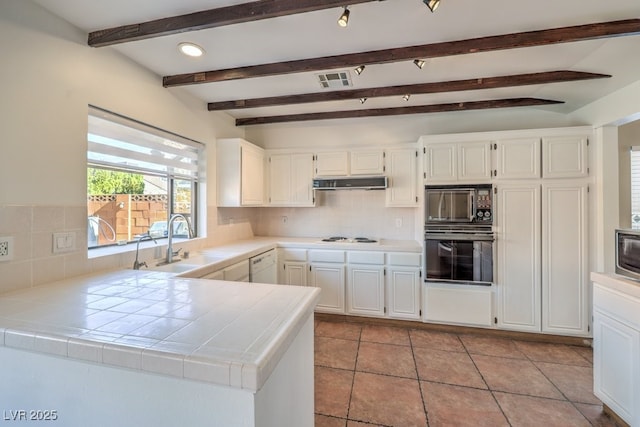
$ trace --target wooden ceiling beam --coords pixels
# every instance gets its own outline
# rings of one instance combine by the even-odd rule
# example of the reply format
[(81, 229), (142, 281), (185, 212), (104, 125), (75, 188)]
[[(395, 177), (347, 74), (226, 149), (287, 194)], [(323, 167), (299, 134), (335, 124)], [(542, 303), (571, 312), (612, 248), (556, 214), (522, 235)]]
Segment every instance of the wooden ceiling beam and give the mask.
[(266, 19), (333, 8), (379, 0), (350, 0), (347, 4), (342, 0), (260, 0), (256, 1), (207, 10), (149, 21), (94, 31), (88, 34), (88, 45), (94, 47), (102, 47), (116, 44), (168, 35)]
[(423, 59), (528, 47), (541, 46), (611, 37), (636, 35), (640, 34), (640, 19), (625, 20), (581, 25), (534, 31), (506, 34), (462, 40), (347, 54), (248, 66), (167, 76), (163, 77), (163, 85), (167, 87), (278, 75), (285, 74), (326, 70), (348, 67)]
[(236, 119), (236, 126), (262, 125), (267, 124), (332, 119), (358, 118), (366, 117), (435, 113), (474, 110), (548, 105), (564, 103), (560, 101), (532, 98), (513, 98), (511, 99), (503, 99), (452, 103), (404, 107), (354, 110), (309, 113), (286, 115), (243, 118)]
[(563, 71), (555, 71), (493, 77), (485, 77), (462, 80), (371, 88), (311, 93), (260, 98), (215, 102), (208, 103), (208, 111), (214, 111), (253, 108), (308, 103), (338, 101), (380, 97), (424, 94), (512, 87), (529, 85), (576, 81), (589, 79), (610, 78), (610, 75), (575, 71), (561, 70)]

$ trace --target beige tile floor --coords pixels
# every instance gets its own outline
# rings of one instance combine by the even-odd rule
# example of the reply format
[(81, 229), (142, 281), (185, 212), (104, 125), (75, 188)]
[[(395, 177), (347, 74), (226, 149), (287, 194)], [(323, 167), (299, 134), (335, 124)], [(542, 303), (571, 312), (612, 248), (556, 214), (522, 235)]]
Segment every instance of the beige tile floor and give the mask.
[(590, 348), (567, 345), (529, 342), (471, 334), (457, 334), (407, 328), (317, 320), (315, 335), (315, 427), (430, 426), (536, 426), (615, 426), (614, 421), (602, 413), (602, 403), (592, 394), (592, 352)]

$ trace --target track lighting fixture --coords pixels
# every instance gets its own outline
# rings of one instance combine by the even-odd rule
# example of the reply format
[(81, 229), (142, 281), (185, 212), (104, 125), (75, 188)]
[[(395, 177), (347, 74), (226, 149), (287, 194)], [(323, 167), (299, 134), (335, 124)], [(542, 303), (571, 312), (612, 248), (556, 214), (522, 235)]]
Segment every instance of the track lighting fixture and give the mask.
[(409, 101), (411, 95), (410, 94), (406, 94), (401, 98), (405, 101)]
[(425, 3), (432, 13), (435, 12), (435, 11), (439, 5), (440, 1), (441, 0), (423, 0), (424, 4)]
[(354, 70), (357, 75), (361, 75), (365, 68), (365, 67), (366, 66), (362, 65), (354, 69)]
[(367, 100), (367, 98), (365, 97), (361, 98), (359, 100), (361, 104), (364, 104)]
[(349, 18), (350, 12), (346, 6), (345, 6), (343, 12), (339, 18), (337, 22), (337, 24), (341, 27), (347, 27)]
[(425, 63), (425, 61), (420, 59), (416, 59), (412, 62), (420, 69), (422, 69), (424, 67)]

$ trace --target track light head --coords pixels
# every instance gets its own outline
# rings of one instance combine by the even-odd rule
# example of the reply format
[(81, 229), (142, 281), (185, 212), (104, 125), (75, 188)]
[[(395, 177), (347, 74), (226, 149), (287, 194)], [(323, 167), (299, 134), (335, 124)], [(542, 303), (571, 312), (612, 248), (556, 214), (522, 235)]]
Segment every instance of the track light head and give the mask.
[(425, 64), (425, 61), (420, 59), (416, 59), (412, 62), (420, 69), (424, 69), (423, 68)]
[(411, 95), (410, 94), (406, 94), (401, 98), (405, 101), (409, 101)]
[(441, 0), (423, 0), (424, 4), (425, 3), (432, 13), (435, 12), (435, 11), (439, 5), (440, 1)]
[(354, 69), (354, 71), (357, 75), (361, 75), (365, 68), (364, 64)]
[(367, 100), (367, 98), (365, 97), (361, 98), (359, 100), (361, 104), (364, 104)]
[(343, 12), (337, 21), (337, 24), (341, 27), (347, 27), (350, 13), (349, 8), (345, 7)]

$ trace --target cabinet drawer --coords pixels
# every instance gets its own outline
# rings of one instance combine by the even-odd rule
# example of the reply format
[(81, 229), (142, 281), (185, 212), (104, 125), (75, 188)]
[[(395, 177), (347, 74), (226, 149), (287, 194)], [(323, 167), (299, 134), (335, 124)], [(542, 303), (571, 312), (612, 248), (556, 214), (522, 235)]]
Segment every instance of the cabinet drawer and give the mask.
[(360, 251), (347, 252), (347, 258), (349, 263), (367, 264), (382, 265), (384, 264), (384, 252)]
[(282, 257), (282, 260), (287, 261), (306, 262), (307, 258), (307, 249), (297, 249), (283, 248), (279, 250)]
[(416, 253), (404, 253), (387, 253), (388, 261), (388, 265), (409, 266), (420, 267), (421, 263), (422, 254)]
[(321, 250), (310, 250), (308, 253), (309, 257), (309, 261), (314, 262), (340, 263), (345, 263), (345, 251)]

